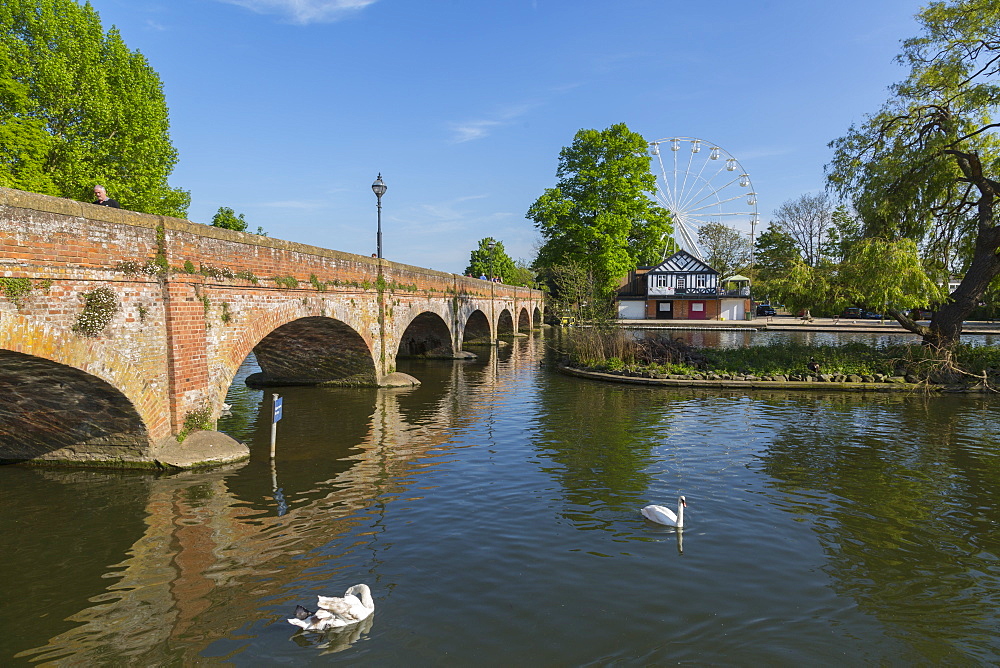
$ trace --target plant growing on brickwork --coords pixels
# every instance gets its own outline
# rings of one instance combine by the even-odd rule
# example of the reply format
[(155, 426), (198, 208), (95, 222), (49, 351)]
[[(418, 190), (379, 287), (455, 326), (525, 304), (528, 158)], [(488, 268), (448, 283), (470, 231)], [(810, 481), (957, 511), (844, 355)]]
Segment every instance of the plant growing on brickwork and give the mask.
[(194, 264), (191, 260), (185, 260), (183, 267), (184, 272), (188, 274), (194, 274), (196, 271)]
[(166, 237), (164, 224), (160, 223), (156, 228), (156, 241), (157, 251), (152, 263), (156, 268), (156, 274), (165, 275), (169, 272), (169, 263), (167, 259), (166, 246)]
[(32, 285), (30, 279), (26, 278), (20, 278), (0, 277), (0, 288), (8, 300), (12, 303), (20, 310), (25, 300), (32, 290)]
[(247, 281), (255, 285), (259, 284), (259, 278), (249, 270), (242, 270), (234, 275), (235, 278)]
[(364, 290), (369, 290), (374, 286), (371, 282), (366, 279), (359, 284), (359, 287)]
[(137, 307), (140, 322), (144, 323), (147, 317), (148, 317), (149, 309), (140, 303)]
[(178, 443), (182, 443), (190, 433), (203, 430), (211, 430), (214, 426), (211, 420), (211, 409), (207, 406), (202, 407), (188, 412), (185, 416), (182, 430), (176, 436)]
[(84, 307), (72, 329), (73, 331), (89, 337), (95, 337), (101, 334), (121, 308), (117, 297), (113, 291), (105, 286), (83, 294)]
[(386, 291), (389, 285), (386, 281), (384, 277), (380, 274), (376, 280), (375, 286), (378, 292), (382, 293)]
[(216, 267), (208, 265), (200, 265), (200, 273), (206, 277), (231, 279), (236, 277), (236, 275), (232, 270), (227, 267)]
[(47, 294), (51, 288), (53, 284), (53, 279), (44, 279), (37, 285), (38, 289)]
[(222, 302), (221, 307), (221, 313), (220, 318), (225, 324), (229, 324), (234, 317), (230, 310), (229, 303), (227, 302)]
[(290, 275), (288, 276), (274, 276), (272, 279), (277, 286), (292, 289), (298, 288), (299, 283), (297, 279)]
[(327, 288), (327, 283), (319, 280), (315, 274), (311, 274), (309, 280), (316, 290), (320, 292), (325, 292)]
[(133, 260), (125, 260), (117, 262), (113, 270), (118, 271), (128, 276), (134, 276), (140, 274), (144, 274), (155, 275), (160, 273), (160, 267), (156, 264), (154, 260), (148, 260), (143, 263)]
[(205, 317), (207, 318), (209, 314), (211, 306), (211, 302), (210, 298), (206, 295), (199, 295), (199, 299), (203, 304)]

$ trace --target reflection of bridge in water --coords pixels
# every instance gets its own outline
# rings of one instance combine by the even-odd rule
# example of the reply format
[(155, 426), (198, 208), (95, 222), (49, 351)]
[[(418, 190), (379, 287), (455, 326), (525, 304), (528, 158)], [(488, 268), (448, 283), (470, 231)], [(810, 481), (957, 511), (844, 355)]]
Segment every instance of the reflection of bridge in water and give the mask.
[[(435, 467), (458, 435), (489, 418), (493, 399), (522, 364), (535, 364), (542, 347), (542, 338), (535, 336), (515, 340), (510, 349), (493, 352), (489, 364), (451, 364), (449, 382), (426, 384), (420, 388), (307, 390), (318, 403), (317, 393), (332, 392), (334, 399), (353, 396), (352, 413), (341, 418), (353, 440), (328, 460), (314, 460), (282, 478), (282, 460), (292, 464), (304, 454), (295, 452), (296, 432), (288, 418), (281, 423), (275, 469), (267, 462), (265, 432), (269, 432), (269, 401), (261, 402), (256, 440), (264, 456), (234, 469), (149, 478), (144, 533), (132, 545), (126, 558), (104, 576), (115, 579), (105, 593), (89, 599), (95, 604), (69, 617), (77, 626), (18, 656), (40, 662), (49, 661), (99, 665), (120, 656), (151, 665), (177, 662), (181, 651), (190, 663), (212, 643), (247, 625), (280, 623), (301, 599), (300, 592), (285, 591), (288, 582), (308, 582), (316, 576), (308, 572), (318, 564), (308, 556), (352, 531), (370, 538), (374, 551), (392, 546), (377, 546), (377, 528), (367, 532), (364, 527), (377, 525), (386, 505), (405, 498), (413, 501), (422, 475)], [(319, 561), (349, 557), (357, 542), (337, 554), (323, 549)], [(335, 651), (353, 639), (350, 634), (330, 639), (329, 651)], [(262, 620), (260, 610), (274, 604), (281, 611)], [(263, 503), (258, 500), (263, 489), (273, 492)], [(284, 500), (274, 497), (272, 486), (282, 489)], [(73, 474), (42, 472), (56, 479)], [(369, 408), (359, 411), (359, 400)], [(428, 362), (440, 368), (448, 363)]]

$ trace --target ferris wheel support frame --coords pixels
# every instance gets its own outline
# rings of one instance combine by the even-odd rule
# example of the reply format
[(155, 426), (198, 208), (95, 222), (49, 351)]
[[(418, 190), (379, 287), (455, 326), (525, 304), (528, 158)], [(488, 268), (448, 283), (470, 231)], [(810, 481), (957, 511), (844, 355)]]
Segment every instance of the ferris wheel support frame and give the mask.
[[(671, 213), (674, 223), (674, 241), (682, 248), (704, 261), (704, 256), (696, 240), (700, 225), (711, 220), (721, 222), (721, 218), (732, 217), (749, 218), (751, 247), (751, 267), (753, 263), (753, 246), (756, 225), (759, 219), (756, 206), (756, 196), (749, 175), (737, 159), (717, 144), (696, 138), (673, 136), (648, 143), (659, 164), (660, 172), (656, 184), (656, 200)], [(668, 142), (673, 156), (673, 167), (670, 178), (659, 149), (660, 145)], [(681, 142), (688, 142), (691, 146), (682, 180), (678, 158)], [(745, 196), (749, 210), (722, 211), (722, 206), (730, 204)], [(703, 161), (695, 174), (694, 157), (703, 150), (704, 145), (711, 146), (708, 159)], [(722, 157), (723, 152), (727, 157), (710, 177), (703, 176), (709, 163)], [(735, 184), (749, 191), (719, 198), (720, 192), (729, 188)], [(738, 171), (738, 176), (727, 182), (714, 185), (716, 179), (726, 171)], [(668, 246), (664, 246), (661, 261), (666, 257)], [(689, 187), (689, 181), (695, 182)]]

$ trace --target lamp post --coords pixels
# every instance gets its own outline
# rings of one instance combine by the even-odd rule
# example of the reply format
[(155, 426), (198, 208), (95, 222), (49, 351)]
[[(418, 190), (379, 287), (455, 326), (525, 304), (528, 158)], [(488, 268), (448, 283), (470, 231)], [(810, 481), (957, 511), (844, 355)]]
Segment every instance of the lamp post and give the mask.
[(371, 186), (373, 191), (377, 198), (377, 219), (378, 223), (377, 232), (377, 258), (382, 259), (382, 239), (381, 216), (381, 198), (388, 188), (383, 181), (379, 172), (377, 179)]
[(495, 277), (494, 258), (494, 250), (496, 246), (496, 240), (491, 240), (487, 246), (489, 251), (490, 263), (490, 279), (492, 282)]
[[(489, 277), (491, 289), (490, 309), (491, 325), (492, 330), (495, 332), (497, 328), (497, 324), (495, 318), (495, 295), (494, 266), (493, 256), (496, 245), (496, 241), (492, 239), (488, 242), (487, 248), (490, 254), (490, 275)], [(498, 342), (496, 335), (492, 336), (491, 344), (495, 346)]]

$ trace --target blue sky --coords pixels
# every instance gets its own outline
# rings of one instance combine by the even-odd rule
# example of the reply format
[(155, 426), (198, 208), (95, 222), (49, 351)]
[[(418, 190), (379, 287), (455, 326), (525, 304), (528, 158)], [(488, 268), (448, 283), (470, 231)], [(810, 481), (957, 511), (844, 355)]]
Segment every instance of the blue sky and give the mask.
[(554, 186), (559, 152), (581, 127), (601, 129), (622, 122), (649, 140), (673, 136), (700, 137), (734, 155), (752, 178), (762, 227), (781, 203), (824, 187), (823, 168), (831, 155), (827, 144), (884, 102), (888, 86), (904, 74), (894, 60), (900, 40), (918, 33), (913, 16), (923, 4), (912, 0), (742, 0), (465, 0), (91, 0), (106, 29), (116, 24), (129, 48), (142, 52), (162, 78), (171, 119), (171, 137), (181, 156), (170, 183), (191, 191), (190, 220), (208, 223), (219, 206), (231, 207), (274, 237), (367, 255), (375, 251), (376, 203), (370, 185), (380, 171), (389, 189), (383, 199), (383, 256), (392, 260), (461, 274), (481, 237), (499, 238), (513, 258), (532, 259), (540, 237), (524, 213), (545, 188)]

